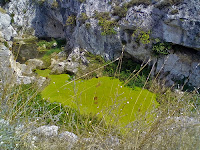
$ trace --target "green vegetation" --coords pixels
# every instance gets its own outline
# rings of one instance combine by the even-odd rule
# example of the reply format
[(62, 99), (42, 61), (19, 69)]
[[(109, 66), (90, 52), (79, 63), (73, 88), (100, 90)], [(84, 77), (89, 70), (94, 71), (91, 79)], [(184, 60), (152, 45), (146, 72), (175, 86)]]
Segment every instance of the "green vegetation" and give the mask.
[(150, 31), (146, 32), (139, 28), (137, 30), (136, 29), (132, 35), (135, 39), (135, 40), (139, 45), (141, 41), (142, 44), (149, 44), (150, 42)]
[(102, 18), (102, 19), (99, 20), (98, 25), (101, 26), (102, 33), (100, 34), (105, 35), (109, 35), (116, 34), (117, 33), (114, 28), (117, 24), (115, 23), (117, 22), (113, 21), (107, 20)]
[(164, 0), (160, 2), (159, 5), (156, 5), (157, 8), (162, 9), (167, 8), (165, 7), (170, 7), (171, 6), (181, 4), (179, 3), (183, 2), (183, 0)]
[(13, 24), (14, 22), (14, 18), (15, 14), (13, 13), (10, 15), (11, 19), (11, 23)]
[(78, 0), (82, 3), (83, 3), (87, 0)]
[(101, 19), (110, 20), (111, 19), (110, 14), (109, 12), (101, 12), (95, 11), (94, 14), (94, 18), (100, 20)]
[(75, 26), (76, 24), (76, 16), (72, 15), (70, 17), (69, 15), (66, 21), (66, 26)]
[(38, 5), (43, 5), (46, 0), (34, 0), (32, 1), (36, 1), (36, 3), (40, 4)]
[[(16, 103), (17, 105), (13, 108), (13, 112), (14, 112), (16, 113), (12, 115), (12, 117), (16, 117), (16, 115), (18, 115), (22, 118), (26, 118), (27, 116), (34, 121), (34, 118), (40, 118), (39, 123), (41, 120), (43, 124), (52, 124), (61, 126), (69, 131), (74, 132), (78, 134), (82, 133), (86, 128), (88, 131), (92, 131), (92, 127), (88, 128), (86, 126), (89, 122), (90, 121), (90, 124), (94, 125), (99, 124), (101, 120), (94, 115), (90, 114), (81, 115), (79, 111), (79, 110), (70, 107), (62, 104), (60, 103), (54, 102), (52, 103), (44, 99), (41, 94), (37, 92), (34, 85), (24, 85), (20, 87), (15, 88), (19, 91), (23, 91), (23, 93), (17, 97), (17, 101)], [(25, 102), (32, 96), (34, 96), (34, 98), (29, 100), (29, 103)], [(58, 117), (58, 119), (52, 119), (50, 118), (55, 118)], [(20, 114), (15, 114), (17, 113), (16, 112), (20, 112)], [(23, 107), (20, 107), (24, 105), (25, 104), (27, 104)]]
[[(97, 114), (97, 116), (105, 118), (106, 122), (110, 124), (114, 124), (115, 123), (122, 126), (126, 126), (129, 123), (135, 119), (135, 114), (141, 113), (143, 114), (148, 111), (151, 111), (153, 106), (157, 106), (158, 105), (155, 99), (157, 97), (152, 93), (147, 90), (135, 87), (134, 90), (122, 86), (122, 84), (118, 79), (114, 79), (107, 77), (94, 78), (89, 80), (78, 80), (75, 82), (70, 82), (69, 80), (70, 76), (65, 74), (59, 75), (49, 75), (50, 70), (36, 70), (39, 75), (47, 76), (51, 79), (50, 83), (42, 92), (42, 97), (52, 102), (58, 102), (71, 107), (79, 110), (83, 114), (88, 114), (92, 113), (93, 115)], [(111, 113), (113, 115), (108, 115)]]
[(82, 25), (83, 24), (84, 24), (87, 19), (88, 21), (89, 17), (85, 14), (87, 13), (81, 13), (80, 17), (78, 19)]
[(121, 18), (125, 17), (128, 10), (127, 6), (125, 5), (121, 6), (123, 7), (117, 6), (115, 6), (112, 13), (114, 16), (119, 16)]
[[(199, 136), (199, 122), (195, 122), (199, 117), (200, 98), (198, 93), (175, 93), (169, 88), (162, 87), (157, 83), (157, 79), (153, 79), (149, 84), (140, 84), (144, 88), (135, 87), (132, 89), (123, 86), (127, 80), (121, 82), (116, 78), (123, 78), (123, 75), (130, 72), (135, 73), (130, 76), (135, 76), (136, 72), (145, 65), (140, 66), (135, 65), (129, 60), (124, 59), (124, 64), (117, 62), (113, 66), (112, 64), (104, 66), (104, 73), (114, 77), (100, 77), (87, 80), (75, 79), (67, 74), (55, 75), (50, 75), (50, 70), (37, 70), (37, 73), (48, 78), (50, 84), (43, 90), (34, 85), (12, 86), (9, 83), (4, 89), (0, 96), (1, 107), (0, 114), (0, 118), (5, 119), (9, 124), (1, 124), (0, 132), (1, 140), (1, 148), (6, 149), (29, 149), (32, 144), (29, 140), (29, 133), (36, 127), (43, 125), (56, 125), (60, 127), (58, 132), (69, 131), (75, 133), (79, 138), (78, 142), (73, 145), (72, 149), (87, 149), (91, 148), (108, 149), (149, 149), (150, 146), (153, 149), (198, 149), (200, 145)], [(69, 144), (65, 141), (60, 141), (55, 138), (51, 141), (42, 141), (38, 136), (39, 140), (33, 144), (39, 149), (47, 149), (46, 145), (50, 146), (54, 145), (54, 149), (66, 149)], [(91, 61), (105, 63), (100, 56), (93, 57), (88, 53)], [(108, 143), (109, 137), (116, 138), (119, 140), (119, 144)], [(146, 73), (140, 70), (140, 75), (144, 75), (147, 82), (148, 82), (146, 77), (149, 72), (148, 68), (143, 67), (146, 69)], [(19, 128), (19, 125), (23, 125), (23, 131), (17, 134), (16, 127)], [(85, 141), (86, 138), (93, 139)], [(125, 72), (121, 76), (120, 72)], [(148, 87), (149, 91), (144, 89)]]
[[(130, 76), (135, 74), (140, 70), (141, 66), (141, 65), (138, 64), (133, 62), (131, 59), (124, 59), (122, 63), (121, 71), (120, 72), (117, 76), (118, 77), (120, 81), (124, 82), (128, 81), (127, 80)], [(140, 71), (138, 75), (137, 75), (129, 81), (126, 85), (134, 90), (135, 88), (140, 87), (142, 88), (144, 86), (150, 72), (150, 70), (146, 67)], [(116, 62), (109, 65), (107, 65), (104, 69), (104, 75), (110, 76), (111, 77), (116, 76), (116, 72), (118, 64), (118, 62)]]
[(170, 43), (164, 42), (156, 42), (158, 43), (154, 44), (152, 49), (155, 53), (156, 51), (156, 54), (162, 54), (166, 55), (170, 53), (168, 52), (172, 49), (172, 45)]
[(99, 20), (98, 25), (101, 26), (102, 33), (100, 34), (105, 35), (110, 35), (115, 34), (117, 33), (114, 28), (118, 25), (117, 24), (115, 21), (109, 20), (111, 19), (110, 14), (109, 12), (101, 12), (95, 11), (94, 18)]
[(43, 61), (47, 67), (50, 66), (51, 62), (51, 54), (56, 53), (58, 53), (62, 51), (62, 47), (65, 45), (65, 41), (63, 40), (57, 40), (53, 39), (49, 41), (44, 40), (40, 40), (37, 44), (37, 49), (40, 53), (44, 53), (43, 57), (40, 59), (43, 60)]
[(172, 10), (171, 10), (170, 14), (173, 15), (178, 14), (179, 13), (178, 9), (174, 9)]
[(85, 25), (88, 30), (91, 26), (91, 24), (90, 23), (86, 23)]
[(131, 1), (127, 3), (127, 8), (129, 8), (135, 5), (140, 5), (141, 4), (146, 5), (150, 5), (151, 4), (151, 0), (131, 0)]
[(52, 8), (58, 8), (58, 6), (59, 6), (57, 1), (55, 0), (54, 0), (52, 4)]

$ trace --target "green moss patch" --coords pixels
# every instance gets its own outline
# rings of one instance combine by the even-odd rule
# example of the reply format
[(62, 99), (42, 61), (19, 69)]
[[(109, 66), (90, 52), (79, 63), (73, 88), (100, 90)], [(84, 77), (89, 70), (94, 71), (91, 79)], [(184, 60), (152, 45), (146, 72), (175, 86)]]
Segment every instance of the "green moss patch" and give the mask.
[(123, 87), (121, 82), (117, 79), (114, 79), (110, 77), (93, 78), (89, 80), (83, 80), (71, 81), (70, 76), (66, 74), (56, 75), (50, 75), (50, 70), (37, 70), (36, 72), (41, 76), (48, 77), (51, 79), (50, 83), (42, 92), (42, 97), (52, 102), (59, 102), (63, 104), (79, 110), (81, 114), (96, 114), (100, 117), (103, 117), (107, 123), (116, 123), (117, 125), (124, 126), (133, 121), (137, 118), (138, 113), (141, 114), (148, 114), (148, 112), (152, 111), (153, 107), (159, 105), (156, 101), (156, 94), (152, 93), (147, 90), (138, 87), (133, 90), (127, 87)]

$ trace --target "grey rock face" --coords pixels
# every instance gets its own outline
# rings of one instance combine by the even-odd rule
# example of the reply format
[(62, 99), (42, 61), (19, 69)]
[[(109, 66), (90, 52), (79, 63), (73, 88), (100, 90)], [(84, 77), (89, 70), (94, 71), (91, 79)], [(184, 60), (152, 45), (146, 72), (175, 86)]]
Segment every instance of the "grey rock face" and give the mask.
[[(152, 45), (145, 45), (136, 43), (132, 35), (133, 32), (138, 28), (144, 31), (151, 31), (151, 38), (158, 38), (162, 41), (169, 42), (198, 50), (200, 49), (200, 19), (199, 14), (200, 6), (200, 2), (197, 0), (184, 1), (179, 4), (168, 7), (163, 6), (159, 8), (158, 5), (161, 5), (162, 1), (156, 1), (151, 5), (146, 6), (144, 5), (133, 6), (129, 8), (125, 17), (118, 21), (119, 26), (114, 28), (118, 34), (102, 36), (101, 32), (101, 28), (98, 24), (98, 20), (93, 17), (96, 9), (99, 12), (112, 12), (114, 7), (117, 5), (109, 0), (87, 0), (81, 4), (79, 0), (70, 1), (64, 0), (56, 3), (52, 0), (47, 0), (42, 4), (38, 4), (30, 0), (13, 0), (6, 6), (6, 10), (11, 14), (14, 13), (14, 23), (13, 25), (16, 30), (20, 25), (21, 29), (17, 31), (19, 35), (26, 34), (24, 33), (34, 34), (39, 37), (66, 38), (68, 42), (65, 49), (70, 51), (77, 48), (84, 49), (95, 54), (101, 54), (106, 60), (117, 58), (121, 53), (123, 44), (125, 44), (125, 53), (141, 61), (152, 57), (157, 63), (157, 68), (154, 70), (158, 71), (163, 64), (165, 62), (162, 72), (162, 76), (168, 80), (169, 85), (173, 84), (175, 79), (182, 80), (197, 87), (199, 87), (199, 79), (200, 77), (198, 67), (200, 62), (199, 55), (194, 53), (175, 52), (166, 57), (153, 58), (151, 49)], [(61, 73), (67, 69), (75, 73), (78, 64), (64, 61), (54, 61), (53, 72)], [(66, 21), (70, 16), (76, 16), (75, 24), (66, 26)], [(79, 20), (81, 13), (84, 13), (89, 17), (83, 25)], [(120, 17), (110, 15), (111, 19), (112, 20)], [(119, 1), (120, 5), (125, 2), (129, 2), (129, 0), (123, 2)], [(86, 27), (86, 23), (90, 24), (90, 28)], [(163, 61), (168, 57), (168, 61)], [(188, 55), (188, 60), (186, 61), (187, 55)], [(10, 35), (6, 38), (9, 39)]]
[(1, 19), (0, 24), (1, 37), (8, 41), (11, 40), (12, 37), (16, 35), (16, 32), (13, 28), (10, 23), (11, 21), (11, 19), (9, 15), (7, 14), (1, 13), (0, 11), (0, 21)]
[(9, 15), (13, 16), (13, 23), (12, 25), (17, 32), (18, 30), (18, 35), (16, 35), (20, 37), (24, 34), (26, 34), (31, 35), (35, 33), (35, 32), (32, 27), (33, 22), (36, 17), (36, 13), (37, 9), (35, 4), (34, 1), (30, 0), (11, 0), (11, 2), (6, 5), (6, 9), (9, 14)]
[(15, 64), (14, 58), (11, 52), (7, 47), (0, 43), (0, 78), (2, 86), (9, 84), (11, 84), (15, 82), (16, 81), (16, 77), (18, 73), (18, 71), (16, 67), (16, 62)]
[(173, 54), (170, 54), (164, 57), (158, 58), (156, 72), (160, 72), (161, 70), (163, 78), (167, 81), (170, 86), (174, 84), (174, 83), (178, 81), (183, 83), (186, 84), (192, 85), (198, 88), (200, 88), (200, 82), (199, 78), (200, 72), (200, 61), (199, 59), (200, 55), (197, 55), (193, 54), (190, 52), (184, 51), (186, 52), (177, 52)]

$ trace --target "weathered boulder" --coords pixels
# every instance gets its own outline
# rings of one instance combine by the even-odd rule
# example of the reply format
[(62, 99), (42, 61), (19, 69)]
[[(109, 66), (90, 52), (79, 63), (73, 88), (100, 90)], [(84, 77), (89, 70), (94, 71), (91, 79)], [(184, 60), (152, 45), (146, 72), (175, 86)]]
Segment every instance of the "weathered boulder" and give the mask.
[(59, 57), (60, 54), (58, 54), (59, 59), (52, 58), (51, 60), (51, 64), (50, 69), (51, 67), (51, 73), (54, 74), (60, 74), (65, 73), (76, 74), (79, 72), (77, 71), (84, 70), (86, 67), (87, 63), (89, 63), (85, 56), (84, 57), (85, 52), (81, 52), (79, 48), (78, 47), (74, 49), (66, 59), (66, 57), (64, 54), (64, 58), (61, 56)]

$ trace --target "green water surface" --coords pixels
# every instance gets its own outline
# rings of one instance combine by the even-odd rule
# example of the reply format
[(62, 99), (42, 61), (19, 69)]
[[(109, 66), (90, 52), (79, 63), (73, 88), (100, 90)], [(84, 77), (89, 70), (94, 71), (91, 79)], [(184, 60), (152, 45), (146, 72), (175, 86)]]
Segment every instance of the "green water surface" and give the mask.
[(110, 77), (93, 78), (89, 80), (81, 80), (73, 81), (69, 80), (70, 76), (66, 74), (56, 75), (50, 75), (50, 70), (38, 70), (35, 72), (42, 76), (47, 77), (51, 80), (49, 85), (42, 91), (42, 97), (52, 102), (59, 102), (63, 104), (74, 108), (79, 109), (82, 114), (87, 114), (89, 113), (96, 114), (100, 117), (104, 117), (107, 123), (115, 123), (121, 126), (125, 126), (132, 121), (134, 121), (136, 117), (140, 114), (146, 114), (149, 112), (151, 116), (152, 109), (159, 105), (156, 101), (156, 95), (148, 90), (140, 88), (136, 88), (133, 90), (127, 87), (123, 87), (121, 82), (117, 79), (114, 79)]

